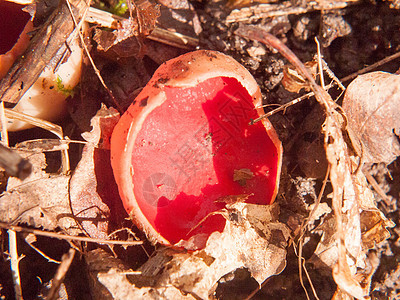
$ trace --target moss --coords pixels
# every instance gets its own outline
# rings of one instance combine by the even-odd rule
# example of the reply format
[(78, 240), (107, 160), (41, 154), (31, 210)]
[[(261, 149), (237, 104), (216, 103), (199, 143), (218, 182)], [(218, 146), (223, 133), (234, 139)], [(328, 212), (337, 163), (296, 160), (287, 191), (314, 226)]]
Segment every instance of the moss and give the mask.
[(74, 92), (74, 90), (73, 89), (69, 87), (65, 87), (63, 83), (62, 82), (62, 78), (59, 76), (58, 75), (56, 81), (57, 91), (59, 92), (66, 96), (66, 97), (73, 96)]
[(126, 2), (126, 0), (119, 0), (117, 4), (113, 7), (110, 9), (112, 13), (122, 16), (123, 15), (127, 12), (128, 8), (128, 6)]

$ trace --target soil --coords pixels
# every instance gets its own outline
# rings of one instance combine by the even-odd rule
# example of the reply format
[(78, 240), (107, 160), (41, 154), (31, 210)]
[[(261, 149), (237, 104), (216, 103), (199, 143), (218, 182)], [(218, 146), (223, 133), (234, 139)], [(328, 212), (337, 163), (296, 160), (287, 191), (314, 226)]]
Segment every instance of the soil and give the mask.
[[(337, 78), (343, 78), (395, 53), (400, 50), (400, 14), (391, 1), (361, 1), (343, 8), (323, 14), (318, 11), (255, 20), (251, 23), (264, 28), (281, 39), (304, 62), (311, 61), (316, 53), (315, 35), (320, 39), (324, 60)], [(280, 191), (276, 200), (281, 208), (281, 220), (295, 232), (308, 214), (305, 206), (315, 202), (321, 188), (327, 165), (325, 160), (321, 127), (324, 115), (313, 97), (269, 117), (283, 143), (284, 155)], [(240, 5), (239, 1), (223, 2), (225, 1), (191, 1), (200, 22), (202, 31), (199, 35), (199, 48), (217, 50), (232, 56), (246, 67), (255, 77), (261, 88), (267, 112), (296, 98), (300, 94), (287, 91), (281, 83), (284, 67), (288, 64), (280, 54), (258, 42), (248, 41), (234, 34), (240, 22), (227, 23), (226, 18), (231, 10), (230, 5)], [(378, 258), (379, 265), (371, 281), (371, 299), (400, 299), (400, 215), (399, 211), (400, 185), (400, 158), (388, 165), (381, 163), (366, 166), (365, 171), (371, 174), (386, 196), (372, 188), (378, 208), (397, 225), (390, 230), (390, 238), (376, 245), (368, 252)], [(104, 54), (96, 50), (96, 44), (92, 42), (92, 54), (107, 85), (112, 89), (122, 108), (126, 108), (160, 63), (186, 51), (144, 40), (145, 56), (115, 58), (115, 54)], [(213, 297), (220, 299), (308, 299), (301, 283), (302, 279), (310, 299), (316, 299), (304, 272), (300, 279), (298, 261), (293, 245), (288, 250), (286, 269), (281, 274), (269, 278), (261, 288), (247, 270), (241, 269), (221, 279)], [(79, 93), (69, 102), (71, 117), (62, 123), (66, 134), (72, 139), (82, 139), (80, 133), (90, 130), (90, 119), (99, 108), (101, 98), (108, 106), (115, 106), (96, 78), (90, 66), (85, 66)], [(58, 266), (49, 262), (26, 244), (23, 236), (19, 235), (18, 252), (24, 255), (20, 265), (24, 299), (43, 299)], [(303, 254), (308, 273), (319, 299), (331, 299), (336, 291), (336, 285), (332, 278), (332, 270), (313, 263), (313, 254), (322, 235), (316, 228), (320, 224), (314, 224), (307, 233)], [(96, 299), (90, 288), (90, 277), (84, 254), (101, 246), (90, 243), (82, 246), (82, 254), (77, 255), (67, 275), (62, 291), (67, 299)], [(143, 247), (113, 247), (114, 254), (131, 268), (136, 269), (147, 260), (146, 252), (151, 255), (155, 248), (146, 241)], [(69, 247), (68, 242), (39, 237), (35, 245), (50, 257), (59, 261)], [(14, 299), (14, 293), (9, 262), (4, 253), (0, 263), (0, 299)], [(50, 137), (45, 131), (34, 129), (10, 135), (11, 144), (30, 139)], [(400, 67), (400, 60), (394, 60), (375, 69), (395, 73)], [(48, 172), (57, 172), (59, 165), (59, 155), (48, 155)], [(77, 166), (82, 148), (73, 145), (70, 152), (73, 168)], [(135, 228), (125, 219), (119, 226), (131, 227), (138, 237), (147, 240), (143, 234)], [(6, 253), (9, 241), (4, 229), (1, 234), (2, 240), (2, 252)], [(331, 204), (330, 195), (331, 189), (328, 184), (321, 202)], [(341, 104), (342, 92), (335, 87), (329, 92)], [(290, 1), (294, 4), (302, 5), (304, 1)], [(82, 101), (80, 95), (84, 96), (92, 102)]]

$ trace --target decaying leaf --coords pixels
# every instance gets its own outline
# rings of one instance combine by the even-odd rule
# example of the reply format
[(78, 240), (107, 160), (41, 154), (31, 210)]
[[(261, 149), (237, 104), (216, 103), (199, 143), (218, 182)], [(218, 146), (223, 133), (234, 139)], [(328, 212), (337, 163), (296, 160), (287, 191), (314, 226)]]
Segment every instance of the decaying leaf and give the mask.
[[(371, 278), (361, 274), (368, 274), (368, 262), (367, 251), (390, 236), (387, 227), (393, 227), (394, 223), (383, 215), (376, 206), (373, 193), (368, 187), (365, 177), (362, 173), (358, 173), (354, 177), (357, 189), (357, 194), (361, 202), (359, 207), (361, 211), (358, 218), (360, 223), (360, 231), (361, 241), (358, 237), (353, 240), (346, 238), (346, 248), (358, 250), (359, 254), (358, 258), (354, 260), (353, 267), (357, 267), (356, 278), (363, 278), (363, 288), (366, 294), (369, 292), (369, 285)], [(325, 217), (323, 223), (315, 230), (322, 233), (322, 238), (315, 251), (313, 256), (310, 261), (315, 265), (319, 265), (321, 262), (330, 267), (334, 267), (338, 260), (337, 228), (336, 223), (332, 215)], [(343, 215), (345, 222), (351, 224), (351, 220), (348, 220), (352, 215), (348, 213)], [(353, 170), (357, 166), (353, 160)], [(347, 275), (341, 275), (337, 274), (337, 276), (344, 276), (348, 280)], [(338, 291), (335, 297), (340, 297)], [(355, 236), (348, 234), (353, 238)]]
[(179, 33), (188, 35), (189, 36), (198, 36), (202, 31), (201, 23), (195, 9), (190, 1), (184, 0), (177, 1), (173, 0), (160, 0), (157, 2), (161, 4), (160, 10), (161, 14), (157, 21), (159, 26), (165, 29), (175, 31), (179, 28)]
[[(64, 175), (52, 175), (45, 172), (46, 164), (45, 157), (39, 146), (51, 146), (42, 148), (43, 152), (64, 149), (68, 144), (43, 140), (26, 143), (23, 151), (19, 150), (21, 155), (28, 158), (33, 167), (32, 174), (22, 181), (16, 178), (9, 178), (7, 190), (1, 197), (0, 206), (0, 221), (11, 224), (24, 223), (37, 228), (41, 227), (47, 230), (53, 230), (59, 226), (72, 235), (82, 232), (77, 226), (78, 221), (90, 236), (98, 238), (106, 238), (108, 233), (108, 225), (110, 221), (110, 209), (123, 212), (118, 201), (111, 201), (119, 198), (116, 186), (112, 179), (112, 173), (109, 161), (109, 138), (113, 128), (119, 117), (118, 113), (112, 109), (108, 110), (103, 107), (92, 120), (93, 132), (82, 134), (88, 142), (83, 151), (82, 158), (72, 176)], [(118, 212), (113, 217), (118, 218)]]
[[(360, 155), (362, 155), (365, 162), (372, 163), (383, 162), (389, 165), (400, 153), (400, 144), (399, 140), (400, 132), (400, 93), (399, 89), (400, 83), (400, 76), (393, 74), (382, 72), (373, 72), (359, 76), (348, 86), (343, 102), (343, 109), (347, 116), (349, 126), (355, 136), (362, 140), (363, 146)], [(358, 142), (352, 140), (353, 144)]]
[(278, 222), (279, 208), (277, 204), (266, 206), (242, 203), (227, 204), (227, 208), (221, 212), (227, 220), (224, 232), (213, 232), (208, 240), (206, 248), (199, 251), (191, 252), (170, 248), (160, 248), (139, 270), (142, 274), (129, 277), (130, 285), (125, 275), (121, 274), (121, 270), (117, 268), (109, 268), (108, 273), (97, 274), (97, 280), (109, 290), (111, 294), (116, 295), (116, 299), (121, 299), (122, 295), (139, 296), (145, 299), (207, 299), (214, 289), (216, 284), (221, 277), (234, 271), (239, 268), (247, 268), (251, 274), (260, 284), (270, 276), (280, 273), (286, 265), (286, 247), (290, 232), (287, 226)]
[[(281, 82), (285, 88), (287, 90), (291, 92), (297, 93), (302, 89), (306, 90), (304, 91), (309, 91), (310, 89), (308, 82), (298, 72), (293, 66), (285, 66), (283, 70), (283, 77)], [(307, 68), (314, 78), (316, 78), (317, 70), (317, 65), (316, 61), (310, 61), (305, 63), (306, 68)]]
[[(319, 101), (325, 106), (327, 113), (326, 120), (323, 127), (325, 132), (326, 140), (325, 146), (327, 154), (327, 158), (331, 168), (330, 177), (333, 189), (333, 195), (332, 204), (335, 216), (337, 243), (337, 261), (333, 267), (333, 277), (340, 290), (358, 299), (365, 299), (370, 291), (358, 281), (357, 270), (365, 268), (366, 253), (363, 248), (361, 222), (361, 211), (365, 209), (379, 211), (373, 206), (373, 194), (369, 189), (366, 182), (365, 177), (361, 172), (356, 171), (357, 166), (355, 158), (350, 156), (350, 152), (344, 138), (342, 131), (343, 118), (337, 111), (335, 105), (326, 93), (320, 90), (322, 95)], [(379, 233), (386, 232), (385, 236), (376, 237), (380, 240), (386, 239), (388, 235), (385, 227), (391, 226), (391, 224), (381, 213), (381, 220), (379, 223), (382, 229)]]
[(150, 0), (139, 0), (137, 1), (132, 1), (135, 7), (135, 12), (137, 17), (137, 21), (139, 26), (139, 34), (143, 36), (147, 36), (152, 32), (155, 26), (157, 19), (160, 15), (160, 5), (152, 3)]
[[(85, 257), (88, 269), (92, 294), (95, 299), (102, 299), (106, 300), (123, 299), (195, 299), (190, 295), (185, 296), (175, 287), (171, 286), (165, 287), (163, 291), (156, 290), (150, 287), (151, 278), (143, 278), (139, 272), (134, 272), (119, 259), (113, 256), (101, 249), (95, 249), (87, 253)], [(160, 262), (162, 267), (163, 262)]]
[(361, 224), (362, 236), (363, 247), (366, 249), (371, 249), (377, 244), (390, 237), (390, 234), (386, 228), (395, 226), (389, 221), (384, 217), (383, 217), (381, 212), (377, 210), (371, 211), (362, 211), (360, 220)]
[(254, 177), (254, 173), (249, 169), (240, 169), (238, 170), (234, 170), (234, 173), (233, 180), (237, 182), (242, 186), (245, 186), (247, 182), (247, 180), (251, 179)]
[[(345, 122), (343, 115), (339, 113), (337, 105), (326, 91), (316, 84), (315, 80), (306, 68), (294, 54), (280, 41), (272, 35), (253, 26), (242, 26), (235, 32), (240, 35), (263, 42), (279, 50), (296, 68), (302, 76), (308, 80), (317, 100), (324, 110), (326, 115), (325, 121), (322, 128), (325, 136), (325, 147), (327, 159), (330, 167), (330, 180), (332, 187), (332, 205), (335, 223), (332, 236), (324, 241), (328, 241), (328, 249), (332, 250), (327, 258), (330, 258), (330, 265), (333, 264), (332, 273), (334, 279), (338, 286), (338, 293), (345, 293), (357, 299), (366, 299), (369, 292), (368, 287), (361, 284), (357, 269), (365, 268), (365, 252), (362, 246), (361, 210), (371, 202), (367, 196), (372, 192), (367, 188), (365, 177), (361, 172), (357, 172), (342, 130)], [(387, 226), (392, 224), (381, 215), (383, 222), (377, 222)]]
[[(97, 43), (98, 50), (106, 52), (113, 47), (124, 41), (128, 40), (132, 38), (134, 43), (135, 38), (138, 34), (138, 27), (137, 23), (131, 24), (134, 22), (129, 19), (125, 19), (120, 22), (120, 28), (111, 32), (98, 29), (95, 30), (95, 34), (93, 38)], [(138, 52), (138, 43), (136, 42), (137, 47), (133, 48), (131, 46), (131, 50), (137, 50), (134, 52)]]
[[(112, 130), (119, 118), (118, 112), (113, 109), (107, 109), (103, 106), (92, 119), (91, 124), (93, 128), (91, 132), (82, 134), (88, 143), (83, 150), (82, 157), (72, 176), (70, 184), (70, 191), (71, 207), (75, 218), (91, 237), (107, 239), (110, 216), (110, 209), (118, 202), (117, 189), (111, 173), (111, 167), (109, 161), (109, 141)], [(101, 172), (98, 171), (101, 167)]]
[(31, 175), (22, 181), (16, 178), (9, 178), (6, 192), (1, 195), (0, 206), (0, 221), (11, 224), (24, 223), (34, 227), (41, 227), (47, 230), (52, 230), (58, 227), (61, 227), (67, 230), (76, 227), (76, 223), (71, 217), (71, 210), (69, 206), (68, 185), (70, 177), (65, 175), (50, 175), (44, 171), (46, 164), (44, 153), (38, 153), (20, 152), (21, 156), (28, 157), (33, 167)]
[(88, 132), (82, 133), (82, 137), (90, 144), (97, 148), (109, 150), (110, 148), (110, 140), (111, 134), (115, 125), (119, 119), (119, 113), (114, 108), (107, 109), (103, 104), (101, 108), (91, 120), (92, 131)]
[[(141, 0), (139, 1), (135, 1), (132, 10), (131, 18), (127, 19), (121, 19), (119, 23), (119, 29), (110, 32), (97, 29), (93, 38), (97, 43), (99, 50), (107, 52), (112, 47), (131, 38), (140, 36), (145, 37), (149, 35), (154, 30), (156, 21), (160, 14), (160, 10), (159, 5), (154, 4), (147, 0)], [(136, 48), (140, 48), (138, 43)]]

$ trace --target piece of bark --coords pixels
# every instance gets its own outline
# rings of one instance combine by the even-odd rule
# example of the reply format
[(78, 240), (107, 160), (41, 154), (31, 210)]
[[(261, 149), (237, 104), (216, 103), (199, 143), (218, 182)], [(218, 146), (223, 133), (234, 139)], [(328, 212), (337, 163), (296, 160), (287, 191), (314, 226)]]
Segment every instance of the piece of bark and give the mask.
[(22, 180), (29, 176), (31, 172), (32, 168), (31, 164), (28, 160), (21, 157), (18, 153), (7, 147), (1, 144), (0, 145), (0, 167), (4, 168), (7, 173), (12, 176), (18, 178)]
[(284, 15), (298, 15), (316, 11), (331, 11), (345, 8), (351, 5), (357, 4), (360, 0), (349, 0), (345, 1), (330, 0), (326, 1), (318, 1), (314, 2), (310, 1), (302, 1), (305, 5), (297, 5), (295, 1), (283, 1), (279, 3), (261, 3), (250, 6), (232, 10), (226, 19), (226, 23), (234, 23), (239, 22), (250, 23), (260, 19), (271, 18)]
[[(68, 40), (75, 27), (71, 13), (65, 1), (62, 1), (58, 7), (35, 35), (24, 55), (17, 60), (4, 78), (0, 82), (0, 101), (16, 104), (26, 91), (30, 88), (57, 53), (61, 53), (62, 47), (68, 52)], [(86, 8), (86, 3), (82, 0), (71, 1), (74, 15), (78, 23), (83, 15)]]

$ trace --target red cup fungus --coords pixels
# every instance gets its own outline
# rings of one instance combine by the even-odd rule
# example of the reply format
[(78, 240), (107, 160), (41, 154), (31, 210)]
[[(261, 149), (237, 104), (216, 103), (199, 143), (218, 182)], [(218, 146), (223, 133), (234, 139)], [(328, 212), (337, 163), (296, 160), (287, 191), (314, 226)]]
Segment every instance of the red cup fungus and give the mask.
[(232, 58), (215, 51), (200, 50), (184, 54), (161, 65), (148, 83), (123, 115), (113, 131), (111, 142), (111, 159), (113, 171), (124, 206), (136, 225), (143, 230), (151, 241), (167, 245), (182, 246), (190, 250), (203, 249), (210, 234), (216, 231), (222, 232), (226, 222), (222, 214), (214, 213), (225, 207), (226, 203), (233, 199), (246, 199), (247, 203), (268, 204), (273, 202), (278, 189), (282, 155), (282, 146), (270, 122), (266, 119), (250, 126), (250, 121), (263, 114), (261, 92), (255, 80), (245, 68)]
[(3, 0), (0, 0), (0, 74), (0, 79), (4, 77), (11, 66), (14, 62), (26, 49), (30, 39), (28, 34), (33, 28), (30, 14), (21, 9), (25, 6), (19, 4)]
[[(77, 38), (67, 44), (70, 51), (67, 59), (57, 66), (57, 70), (53, 71), (54, 68), (50, 65), (45, 68), (37, 80), (21, 98), (18, 103), (14, 106), (13, 110), (19, 112), (38, 118), (50, 121), (55, 121), (64, 115), (66, 110), (66, 99), (68, 95), (78, 83), (80, 79), (81, 67), (83, 53)], [(26, 6), (10, 1), (0, 0), (0, 80), (5, 76), (12, 65), (25, 51), (29, 45), (30, 41), (30, 33), (34, 30), (31, 16), (22, 9)], [(33, 127), (32, 125), (22, 121), (14, 120), (7, 120), (7, 129), (10, 131), (16, 131), (26, 129)], [(60, 60), (59, 52), (54, 59)]]

